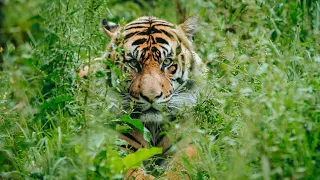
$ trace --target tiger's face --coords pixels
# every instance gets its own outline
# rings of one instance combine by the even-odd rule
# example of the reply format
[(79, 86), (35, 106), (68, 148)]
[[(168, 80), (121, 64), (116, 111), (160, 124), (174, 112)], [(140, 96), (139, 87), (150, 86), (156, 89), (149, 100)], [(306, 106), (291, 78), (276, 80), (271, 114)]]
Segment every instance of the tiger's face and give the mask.
[(123, 72), (127, 74), (125, 81), (126, 90), (122, 95), (122, 103), (124, 109), (129, 108), (133, 103), (134, 113), (135, 117), (139, 118), (144, 122), (159, 122), (163, 121), (165, 116), (169, 116), (186, 106), (193, 106), (196, 102), (196, 97), (191, 91), (193, 83), (191, 79), (194, 74), (191, 67), (199, 64), (199, 59), (195, 59), (191, 44), (191, 38), (195, 32), (196, 24), (197, 21), (195, 17), (190, 18), (184, 23), (178, 26), (172, 24), (166, 21), (153, 17), (145, 16), (131, 22), (122, 28), (104, 20), (103, 23), (105, 32), (115, 44), (121, 43), (123, 47), (123, 52), (122, 57), (116, 60), (120, 61), (119, 67)]

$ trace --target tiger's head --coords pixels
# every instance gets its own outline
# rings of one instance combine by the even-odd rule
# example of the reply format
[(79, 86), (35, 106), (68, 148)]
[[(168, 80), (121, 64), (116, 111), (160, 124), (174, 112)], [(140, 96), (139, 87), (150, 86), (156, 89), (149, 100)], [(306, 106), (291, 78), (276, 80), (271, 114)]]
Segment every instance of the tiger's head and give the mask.
[[(169, 116), (186, 106), (193, 106), (196, 102), (196, 98), (195, 94), (192, 90), (196, 87), (193, 82), (194, 76), (200, 76), (201, 69), (199, 70), (201, 64), (201, 60), (197, 54), (193, 51), (192, 44), (192, 36), (196, 33), (197, 21), (197, 17), (191, 17), (180, 25), (174, 25), (168, 22), (154, 17), (144, 16), (129, 23), (123, 27), (121, 27), (104, 19), (102, 23), (105, 34), (111, 39), (111, 43), (117, 45), (121, 44), (123, 51), (120, 56), (113, 52), (107, 53), (113, 62), (118, 61), (117, 65), (122, 72), (127, 74), (125, 81), (126, 90), (121, 94), (123, 108), (129, 108), (133, 101), (134, 114), (133, 114), (144, 122), (162, 122), (165, 116)], [(109, 46), (106, 50), (110, 52), (112, 48)]]

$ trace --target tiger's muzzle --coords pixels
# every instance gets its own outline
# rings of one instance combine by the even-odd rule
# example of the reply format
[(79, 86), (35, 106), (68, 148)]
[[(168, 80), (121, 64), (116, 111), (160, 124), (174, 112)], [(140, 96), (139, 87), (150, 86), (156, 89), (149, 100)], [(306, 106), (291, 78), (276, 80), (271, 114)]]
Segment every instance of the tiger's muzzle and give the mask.
[[(155, 121), (149, 118), (155, 118), (157, 122), (159, 119), (158, 114), (162, 112), (164, 108), (166, 108), (166, 104), (170, 99), (172, 95), (172, 87), (170, 82), (170, 78), (165, 72), (161, 71), (159, 67), (155, 67), (145, 66), (139, 74), (135, 76), (129, 89), (129, 93), (131, 97), (135, 102), (135, 108), (141, 111), (143, 117), (147, 115), (149, 120)], [(156, 117), (150, 117), (148, 116), (154, 115)]]

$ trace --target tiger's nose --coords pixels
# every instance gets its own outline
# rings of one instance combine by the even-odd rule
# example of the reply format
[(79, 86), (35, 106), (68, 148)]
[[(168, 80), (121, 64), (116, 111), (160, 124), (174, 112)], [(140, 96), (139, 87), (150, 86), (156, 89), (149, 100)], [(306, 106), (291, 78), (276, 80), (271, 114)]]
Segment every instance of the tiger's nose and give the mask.
[(155, 101), (161, 97), (162, 97), (162, 93), (163, 94), (160, 89), (160, 91), (154, 90), (156, 91), (145, 92), (141, 92), (140, 95), (142, 98), (151, 103)]
[(162, 94), (163, 85), (162, 78), (159, 73), (155, 73), (158, 71), (150, 69), (151, 70), (147, 71), (148, 69), (143, 72), (141, 76), (141, 80), (138, 87), (140, 90), (140, 97), (151, 103), (162, 97), (163, 93)]

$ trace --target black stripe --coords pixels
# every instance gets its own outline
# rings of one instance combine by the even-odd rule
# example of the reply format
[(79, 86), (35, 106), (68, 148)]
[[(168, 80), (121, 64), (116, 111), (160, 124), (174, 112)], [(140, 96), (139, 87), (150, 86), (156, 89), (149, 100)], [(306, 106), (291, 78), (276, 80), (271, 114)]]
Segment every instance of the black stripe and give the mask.
[[(185, 69), (185, 65), (186, 67), (185, 63), (184, 59), (185, 61), (184, 56), (182, 53), (181, 56), (182, 68), (181, 66), (182, 71), (186, 70)], [(184, 73), (185, 72), (183, 72), (183, 73)]]
[(179, 78), (176, 79), (176, 80), (180, 85), (184, 83), (183, 79), (179, 77)]
[(148, 40), (145, 38), (141, 38), (143, 39), (139, 39), (133, 42), (132, 45), (139, 45), (144, 43)]
[(144, 51), (145, 47), (142, 51), (141, 56), (140, 54), (140, 58), (142, 61), (144, 63), (146, 59), (145, 60), (146, 53), (145, 49)]
[(149, 27), (141, 26), (132, 26), (134, 27), (125, 28), (124, 30), (136, 29), (141, 28), (147, 28)]
[[(166, 135), (167, 134), (162, 134), (158, 136), (155, 143), (154, 144), (155, 146), (159, 145), (159, 144), (163, 139)], [(163, 150), (164, 150), (164, 149), (163, 148)]]
[(157, 52), (153, 53), (152, 54), (153, 59), (156, 61), (160, 63), (161, 58), (160, 53), (157, 49)]
[(169, 38), (173, 38), (173, 35), (170, 33), (164, 30), (159, 30), (163, 33), (166, 34)]
[(158, 37), (156, 39), (157, 43), (161, 43), (169, 45), (168, 44), (168, 43), (165, 39)]
[(151, 49), (153, 53), (154, 51), (154, 53), (158, 51), (159, 50), (155, 47), (152, 47)]
[(139, 35), (150, 35), (156, 33), (161, 33), (161, 31), (153, 27), (149, 28), (145, 31), (139, 33)]
[(173, 25), (165, 24), (153, 24), (152, 27), (157, 26), (162, 26), (174, 28), (174, 26)]
[(162, 49), (166, 51), (166, 53), (168, 53), (168, 49), (162, 45), (159, 45)]
[(155, 35), (156, 34), (165, 34), (165, 35), (169, 37), (167, 38), (174, 38), (174, 36), (170, 33), (166, 31), (162, 30), (155, 29), (155, 31), (147, 31), (149, 30), (141, 32), (140, 31), (139, 35), (150, 35), (151, 33)]
[(150, 36), (151, 42), (151, 44), (156, 44), (157, 43), (154, 37), (155, 36)]
[[(135, 51), (140, 47), (138, 46), (134, 48), (136, 49), (133, 50), (133, 52), (137, 52)], [(135, 57), (136, 55), (135, 56), (136, 53), (134, 53), (134, 56), (131, 56), (137, 58)]]
[(136, 25), (149, 24), (149, 21), (141, 21), (143, 22), (130, 23), (125, 27), (129, 26)]
[(149, 47), (146, 47), (141, 50), (144, 52), (145, 52), (149, 50)]
[(165, 156), (165, 153), (169, 151), (173, 146), (172, 143), (167, 149), (163, 149), (162, 157), (163, 156)]
[(121, 145), (119, 146), (130, 151), (131, 150), (135, 152), (137, 151), (137, 149), (133, 147), (133, 146), (129, 144), (130, 145)]
[(150, 58), (150, 53), (148, 53), (144, 61), (145, 61)]
[(138, 32), (134, 32), (126, 35), (124, 39), (125, 40), (139, 33), (139, 30)]
[(131, 140), (139, 144), (141, 144), (135, 137), (128, 133), (123, 133), (121, 134), (127, 137)]

